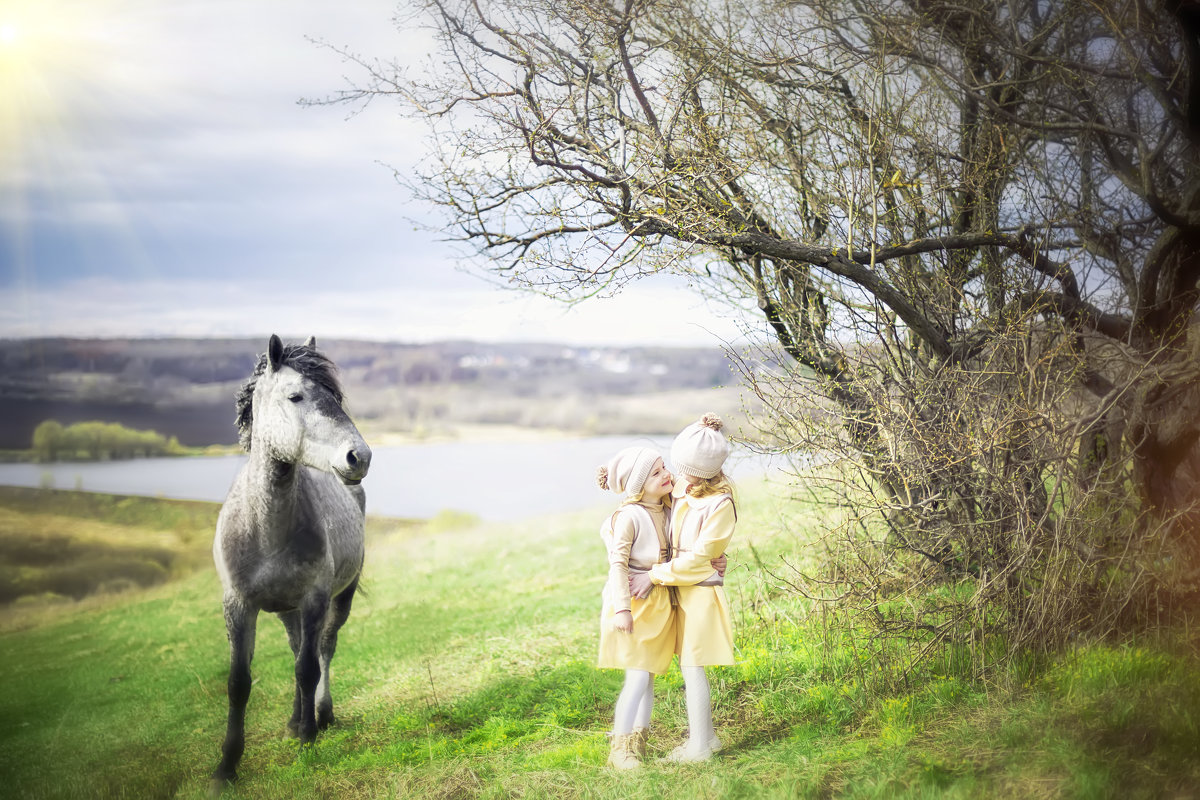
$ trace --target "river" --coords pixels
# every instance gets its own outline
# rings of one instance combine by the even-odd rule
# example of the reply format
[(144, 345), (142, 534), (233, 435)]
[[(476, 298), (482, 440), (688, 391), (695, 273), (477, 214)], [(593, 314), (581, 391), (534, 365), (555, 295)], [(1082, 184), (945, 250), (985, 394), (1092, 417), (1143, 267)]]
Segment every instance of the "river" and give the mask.
[[(374, 447), (372, 465), (364, 484), (369, 514), (410, 518), (429, 518), (444, 510), (466, 512), (491, 521), (508, 521), (536, 515), (615, 505), (616, 496), (598, 489), (594, 479), (596, 468), (620, 448), (634, 443), (654, 447), (664, 454), (669, 451), (670, 438), (650, 440), (644, 437), (611, 436), (512, 442), (461, 441)], [(158, 458), (94, 463), (0, 464), (0, 485), (39, 487), (192, 500), (222, 501), (246, 455)], [(736, 450), (729, 460), (729, 473), (734, 480), (762, 473), (771, 466), (762, 458)]]

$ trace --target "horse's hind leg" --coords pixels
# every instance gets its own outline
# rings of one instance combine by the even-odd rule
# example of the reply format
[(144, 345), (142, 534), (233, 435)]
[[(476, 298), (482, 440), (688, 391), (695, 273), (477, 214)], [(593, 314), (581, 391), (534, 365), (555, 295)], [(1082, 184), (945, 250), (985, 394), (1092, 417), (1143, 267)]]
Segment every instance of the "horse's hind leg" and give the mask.
[(237, 779), (236, 770), (244, 750), (245, 711), (251, 688), (251, 676), (250, 667), (253, 657), (258, 609), (249, 608), (239, 599), (226, 595), (224, 611), (230, 648), (230, 669), (228, 679), (228, 695), (229, 703), (226, 734), (222, 749), (222, 760), (212, 776), (216, 788)]
[(357, 588), (358, 578), (357, 578), (331, 601), (329, 613), (319, 646), (321, 670), (321, 678), (317, 691), (318, 704), (317, 709), (317, 721), (319, 729), (324, 729), (334, 722), (333, 706), (330, 687), (330, 664), (336, 650), (339, 631), (346, 621), (350, 613), (352, 601)]

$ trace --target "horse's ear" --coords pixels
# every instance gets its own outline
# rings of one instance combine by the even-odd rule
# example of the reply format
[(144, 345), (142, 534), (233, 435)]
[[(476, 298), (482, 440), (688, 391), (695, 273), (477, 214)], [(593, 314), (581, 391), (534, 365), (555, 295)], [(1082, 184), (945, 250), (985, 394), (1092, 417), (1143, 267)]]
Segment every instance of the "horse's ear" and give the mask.
[(314, 350), (318, 349), (317, 348), (317, 344), (315, 336), (309, 336), (305, 343), (305, 346)]
[(283, 356), (283, 345), (281, 340), (276, 334), (272, 334), (268, 344), (268, 356), (272, 371), (278, 370), (282, 364)]

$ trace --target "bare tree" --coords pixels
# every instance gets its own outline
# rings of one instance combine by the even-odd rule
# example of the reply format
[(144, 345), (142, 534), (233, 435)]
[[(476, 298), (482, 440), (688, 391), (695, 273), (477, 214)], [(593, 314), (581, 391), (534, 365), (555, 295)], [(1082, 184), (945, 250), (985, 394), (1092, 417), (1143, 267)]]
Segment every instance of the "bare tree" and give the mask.
[[(1135, 485), (1124, 541), (1075, 543), (1080, 584), (1095, 583), (1109, 548), (1127, 552), (1130, 536), (1149, 541), (1167, 520), (1174, 538), (1200, 539), (1200, 525), (1190, 515), (1200, 490), (1197, 366), (1189, 344), (1200, 276), (1200, 183), (1196, 147), (1200, 129), (1200, 10), (1190, 0), (697, 0), (506, 0), (424, 0), (406, 22), (432, 26), (438, 54), (421, 73), (362, 58), (363, 85), (339, 98), (352, 103), (390, 95), (430, 122), (435, 156), (411, 187), (445, 211), (450, 229), (511, 280), (557, 294), (594, 293), (663, 269), (688, 274), (702, 290), (755, 302), (773, 339), (794, 364), (772, 388), (750, 369), (750, 382), (777, 401), (771, 427), (787, 441), (835, 447), (863, 470), (858, 489), (877, 492), (890, 539), (943, 575), (998, 575), (1013, 608), (1030, 588), (1019, 579), (1033, 559), (1044, 587), (1062, 531), (1044, 539), (1069, 506), (1084, 520), (1102, 486), (1113, 503), (1129, 503), (1128, 477)], [(835, 428), (793, 430), (789, 424), (818, 395)], [(946, 514), (968, 525), (947, 540)]]

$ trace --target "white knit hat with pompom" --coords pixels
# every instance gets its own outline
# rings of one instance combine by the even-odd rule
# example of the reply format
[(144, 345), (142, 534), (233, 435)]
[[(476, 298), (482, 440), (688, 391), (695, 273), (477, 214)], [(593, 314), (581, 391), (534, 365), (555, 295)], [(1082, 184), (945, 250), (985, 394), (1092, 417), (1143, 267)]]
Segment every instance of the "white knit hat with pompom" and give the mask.
[(670, 455), (673, 469), (676, 473), (705, 479), (714, 477), (722, 471), (722, 467), (730, 452), (729, 442), (722, 433), (723, 423), (719, 416), (708, 412), (701, 419), (685, 428), (675, 439), (672, 445)]
[(642, 490), (649, 473), (660, 456), (655, 450), (646, 447), (632, 446), (623, 449), (611, 458), (607, 464), (599, 468), (597, 474), (597, 483), (602, 488), (626, 496), (633, 496)]

